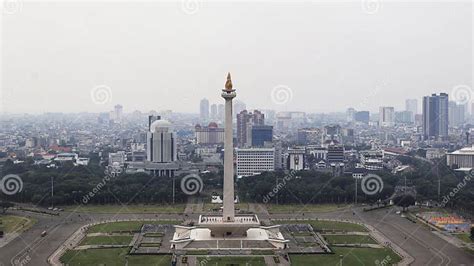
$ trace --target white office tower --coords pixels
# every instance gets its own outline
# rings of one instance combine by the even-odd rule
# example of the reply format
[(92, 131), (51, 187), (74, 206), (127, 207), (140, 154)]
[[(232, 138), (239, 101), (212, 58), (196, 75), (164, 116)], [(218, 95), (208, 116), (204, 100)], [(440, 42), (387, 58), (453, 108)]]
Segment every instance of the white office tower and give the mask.
[(393, 127), (395, 123), (395, 115), (394, 108), (392, 107), (380, 107), (379, 112), (379, 126), (382, 127)]
[(173, 131), (172, 124), (166, 120), (156, 120), (150, 125), (150, 130), (147, 134), (147, 158), (149, 162), (164, 163), (173, 162), (177, 160), (176, 143), (176, 133)]
[(200, 119), (203, 121), (208, 121), (210, 117), (209, 108), (209, 100), (205, 98), (200, 101)]

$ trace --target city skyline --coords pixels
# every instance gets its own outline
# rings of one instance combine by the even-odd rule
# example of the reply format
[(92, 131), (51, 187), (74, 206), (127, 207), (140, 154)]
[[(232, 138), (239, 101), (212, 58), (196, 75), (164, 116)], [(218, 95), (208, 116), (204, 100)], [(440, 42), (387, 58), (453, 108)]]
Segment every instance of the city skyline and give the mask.
[[(276, 4), (254, 3), (240, 4), (204, 2), (193, 15), (186, 13), (182, 6), (171, 3), (148, 3), (144, 5), (129, 3), (62, 3), (46, 7), (34, 2), (25, 2), (20, 11), (3, 16), (1, 103), (0, 112), (17, 113), (70, 112), (104, 112), (119, 103), (131, 110), (171, 109), (186, 113), (194, 112), (197, 100), (206, 97), (214, 103), (219, 100), (212, 92), (223, 87), (219, 78), (230, 70), (238, 81), (235, 85), (241, 92), (241, 98), (249, 108), (272, 109), (279, 111), (329, 112), (342, 111), (349, 107), (374, 112), (381, 106), (391, 106), (402, 110), (406, 97), (420, 99), (434, 91), (451, 93), (455, 87), (462, 85), (472, 88), (471, 3), (384, 3), (373, 14), (363, 9), (359, 3), (288, 3)], [(258, 19), (264, 12), (272, 14), (265, 22)], [(91, 97), (97, 90), (105, 94), (105, 98)], [(123, 40), (129, 36), (134, 40), (127, 46)], [(34, 34), (38, 26), (42, 30), (41, 38)], [(240, 13), (246, 13), (246, 21), (240, 21)], [(51, 17), (62, 20), (63, 24), (56, 24)], [(401, 15), (405, 18), (402, 23), (397, 19)]]

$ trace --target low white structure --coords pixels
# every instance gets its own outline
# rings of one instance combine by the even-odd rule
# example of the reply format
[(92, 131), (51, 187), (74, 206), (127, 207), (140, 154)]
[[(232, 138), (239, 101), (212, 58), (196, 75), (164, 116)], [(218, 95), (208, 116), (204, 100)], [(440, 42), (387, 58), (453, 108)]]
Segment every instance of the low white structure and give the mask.
[(450, 153), (447, 153), (447, 164), (449, 167), (464, 168), (474, 168), (474, 146), (472, 147), (468, 147), (460, 149)]

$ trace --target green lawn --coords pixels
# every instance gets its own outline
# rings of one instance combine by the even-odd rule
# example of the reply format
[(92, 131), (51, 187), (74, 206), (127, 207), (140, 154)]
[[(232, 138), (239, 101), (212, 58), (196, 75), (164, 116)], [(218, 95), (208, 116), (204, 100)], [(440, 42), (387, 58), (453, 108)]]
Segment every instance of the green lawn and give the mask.
[(80, 245), (128, 245), (131, 241), (132, 240), (132, 236), (91, 236), (87, 237), (82, 241)]
[[(116, 248), (114, 249), (98, 249), (82, 250), (78, 251), (72, 250), (67, 251), (61, 258), (61, 262), (68, 266), (91, 265), (125, 265), (126, 259), (124, 258), (128, 255), (129, 248)], [(128, 256), (129, 265), (144, 265), (167, 266), (171, 265), (171, 256), (167, 255), (135, 255), (131, 256)]]
[(4, 232), (7, 233), (18, 232), (22, 232), (28, 229), (36, 223), (36, 220), (34, 219), (24, 217), (9, 215), (3, 216), (3, 214), (0, 218)]
[(131, 213), (183, 213), (185, 208), (185, 204), (165, 205), (151, 205), (135, 204), (125, 205), (126, 206), (118, 205), (75, 205), (60, 207), (67, 211), (75, 212), (100, 213), (108, 213), (113, 214), (122, 213), (126, 214)]
[(177, 221), (126, 221), (122, 222), (115, 222), (95, 225), (89, 228), (88, 233), (109, 233), (125, 231), (139, 231), (143, 224), (178, 224), (181, 222)]
[(339, 210), (348, 207), (348, 205), (325, 204), (320, 204), (298, 205), (284, 205), (268, 204), (264, 206), (266, 206), (269, 213), (310, 213), (325, 212), (329, 212)]
[(470, 234), (468, 233), (464, 233), (460, 234), (454, 234), (454, 236), (460, 239), (465, 242), (469, 243), (473, 243), (474, 242), (473, 239), (470, 238)]
[(241, 256), (243, 257), (199, 257), (198, 260), (198, 265), (202, 265), (223, 266), (231, 265), (234, 266), (265, 266), (265, 262), (263, 258), (264, 257), (247, 257)]
[(331, 244), (359, 244), (377, 244), (377, 242), (373, 240), (370, 236), (362, 235), (324, 235), (324, 238)]
[(304, 223), (308, 223), (312, 225), (315, 231), (323, 231), (336, 230), (350, 232), (366, 232), (368, 231), (364, 226), (357, 224), (345, 222), (333, 221), (312, 220), (310, 221), (277, 221), (274, 223), (279, 224)]
[[(340, 259), (339, 255), (343, 255), (343, 265), (352, 265), (350, 266), (359, 265), (390, 265), (395, 264), (400, 261), (400, 257), (392, 251), (388, 249), (355, 248), (333, 248), (335, 254), (307, 255), (290, 255), (292, 265), (304, 266), (323, 265), (339, 265)], [(380, 264), (375, 264), (377, 260)], [(383, 264), (384, 259), (387, 263)]]

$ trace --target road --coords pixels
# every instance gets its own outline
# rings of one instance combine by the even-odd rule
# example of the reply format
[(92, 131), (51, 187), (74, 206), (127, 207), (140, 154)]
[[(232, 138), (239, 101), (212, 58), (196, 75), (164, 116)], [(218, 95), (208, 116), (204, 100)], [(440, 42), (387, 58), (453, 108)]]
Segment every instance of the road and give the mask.
[[(364, 213), (360, 208), (354, 208), (325, 213), (308, 213), (298, 212), (290, 214), (269, 214), (265, 211), (259, 214), (260, 220), (277, 219), (312, 218), (329, 219), (348, 219), (362, 222), (370, 225), (377, 229), (386, 237), (409, 253), (415, 260), (412, 265), (474, 265), (474, 256), (458, 248), (437, 236), (424, 225), (412, 222), (395, 214), (396, 208), (378, 210)], [(0, 249), (0, 265), (47, 265), (47, 258), (72, 234), (83, 225), (94, 222), (112, 219), (175, 219), (180, 220), (197, 219), (198, 214), (190, 214), (186, 217), (178, 214), (120, 214), (116, 215), (106, 214), (63, 213), (59, 216), (50, 216), (17, 211), (9, 211), (9, 213), (24, 216), (30, 216), (38, 220), (36, 224), (4, 247)], [(39, 236), (43, 230), (48, 230), (48, 235), (44, 237)]]

